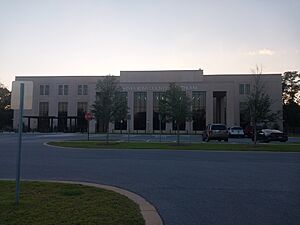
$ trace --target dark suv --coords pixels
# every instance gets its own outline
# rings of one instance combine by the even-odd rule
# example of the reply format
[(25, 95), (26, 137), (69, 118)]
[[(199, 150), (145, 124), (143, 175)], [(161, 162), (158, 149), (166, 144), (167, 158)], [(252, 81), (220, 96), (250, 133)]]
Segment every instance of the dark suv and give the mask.
[(223, 140), (227, 142), (228, 140), (228, 131), (226, 125), (222, 124), (209, 124), (206, 128), (202, 135), (202, 140), (205, 141), (216, 140), (220, 141)]

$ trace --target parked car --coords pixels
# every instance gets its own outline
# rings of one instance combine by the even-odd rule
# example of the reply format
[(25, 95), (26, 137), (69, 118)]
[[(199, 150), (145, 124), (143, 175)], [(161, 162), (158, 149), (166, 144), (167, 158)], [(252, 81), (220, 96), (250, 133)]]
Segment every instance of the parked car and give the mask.
[(233, 126), (233, 127), (228, 128), (229, 137), (233, 137), (242, 138), (244, 137), (244, 131), (242, 127), (237, 126)]
[[(281, 131), (273, 129), (263, 129), (257, 132), (257, 140), (260, 141), (265, 142), (276, 141), (285, 142), (289, 139), (288, 138), (287, 134), (286, 134)], [(253, 142), (254, 141), (254, 137), (252, 137)]]
[(223, 140), (227, 142), (228, 140), (228, 131), (226, 125), (222, 124), (208, 124), (206, 128), (202, 135), (202, 140), (205, 141), (216, 140), (220, 141)]

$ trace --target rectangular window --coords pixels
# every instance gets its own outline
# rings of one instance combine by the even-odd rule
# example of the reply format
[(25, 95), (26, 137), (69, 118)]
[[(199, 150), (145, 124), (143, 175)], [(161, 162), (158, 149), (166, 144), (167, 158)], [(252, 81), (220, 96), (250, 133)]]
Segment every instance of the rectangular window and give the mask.
[(239, 88), (239, 92), (241, 95), (248, 94), (246, 95), (250, 94), (250, 84), (240, 84)]
[(88, 85), (83, 85), (83, 95), (88, 95)]
[(239, 87), (239, 92), (242, 96), (245, 92), (244, 87), (244, 84), (240, 84)]
[(81, 132), (87, 131), (87, 129), (88, 123), (86, 119), (85, 121), (85, 114), (87, 111), (87, 106), (88, 106), (87, 102), (78, 102), (77, 105), (77, 130)]
[(58, 90), (58, 95), (63, 95), (63, 85), (59, 85)]
[(249, 122), (247, 118), (248, 116), (247, 107), (248, 109), (247, 104), (247, 102), (240, 102), (239, 106), (240, 116), (240, 126), (244, 128), (248, 125), (249, 125)]
[(57, 126), (58, 126), (57, 128), (59, 132), (63, 132), (67, 131), (68, 127), (67, 129), (67, 124), (68, 108), (68, 103), (66, 102), (59, 102), (58, 105), (58, 122)]
[(192, 94), (192, 104), (193, 122), (193, 129), (194, 131), (199, 130), (204, 130), (206, 125), (206, 92), (202, 91), (193, 91)]
[(88, 85), (78, 85), (78, 95), (88, 95)]
[(68, 85), (64, 85), (64, 95), (68, 95)]
[(153, 92), (153, 130), (165, 130), (166, 128), (166, 122), (164, 121), (162, 121), (162, 115), (159, 114), (159, 102), (164, 99), (165, 92)]
[(78, 85), (78, 95), (82, 95), (82, 85)]
[(59, 113), (62, 112), (66, 113), (68, 110), (68, 103), (66, 102), (59, 102), (58, 105), (58, 111)]
[(40, 85), (40, 95), (49, 95), (49, 85)]
[(66, 85), (59, 85), (58, 90), (58, 95), (68, 95), (68, 87), (70, 86)]
[(250, 84), (245, 84), (245, 94), (250, 94)]
[(86, 111), (87, 113), (87, 102), (78, 102), (77, 105), (77, 114), (78, 116), (84, 114)]
[(145, 92), (134, 92), (134, 130), (146, 130), (146, 113), (147, 97), (147, 93)]
[[(127, 122), (126, 118), (116, 118), (116, 120), (114, 122), (114, 129), (116, 130), (120, 130), (122, 133), (122, 130), (126, 130), (127, 128)], [(118, 94), (121, 99), (119, 99), (127, 103), (128, 105), (128, 101), (127, 92), (119, 92)]]
[(49, 112), (49, 103), (47, 102), (40, 102), (39, 105), (39, 116), (43, 117), (47, 117)]
[(45, 85), (45, 95), (49, 95), (49, 85)]
[(44, 85), (40, 85), (40, 95), (44, 95)]

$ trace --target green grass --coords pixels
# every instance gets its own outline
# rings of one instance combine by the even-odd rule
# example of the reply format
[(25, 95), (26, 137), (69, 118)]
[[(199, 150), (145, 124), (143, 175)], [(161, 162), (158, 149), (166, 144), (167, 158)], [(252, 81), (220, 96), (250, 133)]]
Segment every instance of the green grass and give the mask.
[(20, 205), (15, 205), (15, 182), (11, 181), (0, 181), (0, 224), (3, 225), (76, 225), (145, 225), (144, 221), (137, 205), (126, 197), (114, 192), (97, 188), (74, 184), (68, 184), (41, 182), (35, 182), (21, 181)]
[(298, 133), (290, 133), (289, 132), (288, 137), (300, 137), (300, 134)]
[(216, 143), (196, 143), (190, 144), (186, 143), (178, 145), (175, 143), (162, 143), (140, 142), (111, 142), (107, 144), (103, 141), (63, 141), (59, 142), (49, 142), (48, 144), (55, 146), (65, 147), (101, 149), (152, 149), (175, 150), (215, 150), (238, 151), (269, 151), (292, 152), (300, 152), (300, 143), (290, 144), (291, 143), (281, 144), (258, 144), (255, 146), (252, 144), (240, 144)]

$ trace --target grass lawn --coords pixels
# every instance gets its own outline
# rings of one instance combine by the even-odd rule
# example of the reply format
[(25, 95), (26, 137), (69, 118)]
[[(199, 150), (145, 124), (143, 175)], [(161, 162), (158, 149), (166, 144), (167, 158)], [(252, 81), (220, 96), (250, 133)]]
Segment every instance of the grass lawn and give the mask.
[(0, 224), (3, 225), (63, 225), (145, 225), (144, 221), (137, 205), (126, 197), (114, 192), (97, 188), (74, 184), (68, 184), (41, 182), (36, 182), (22, 181), (20, 188), (20, 203), (17, 207), (15, 204), (15, 182), (11, 181), (0, 181)]
[(289, 132), (288, 137), (300, 137), (300, 134), (298, 133), (290, 133)]
[(162, 143), (140, 142), (113, 142), (107, 143), (103, 141), (62, 141), (58, 142), (49, 142), (48, 144), (55, 146), (66, 147), (84, 148), (101, 149), (153, 149), (176, 150), (219, 150), (242, 151), (269, 151), (292, 152), (300, 152), (300, 143), (292, 144), (288, 143), (284, 144), (258, 144), (255, 146), (252, 144), (246, 144), (210, 143), (193, 143), (191, 144), (187, 143), (183, 143), (179, 145), (175, 143)]

